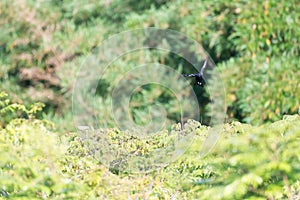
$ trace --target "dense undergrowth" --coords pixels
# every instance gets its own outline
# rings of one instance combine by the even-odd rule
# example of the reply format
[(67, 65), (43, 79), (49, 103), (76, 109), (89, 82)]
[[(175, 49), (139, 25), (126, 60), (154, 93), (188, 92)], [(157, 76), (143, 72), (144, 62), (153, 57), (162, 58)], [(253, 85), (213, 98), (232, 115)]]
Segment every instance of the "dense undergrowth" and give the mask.
[[(152, 1), (118, 0), (105, 1), (93, 0), (63, 1), (1, 0), (0, 8), (0, 199), (300, 199), (300, 118), (298, 114), (300, 110), (300, 43), (300, 1), (258, 0), (254, 1), (224, 0), (212, 1), (156, 0)], [(211, 127), (207, 126), (210, 118), (209, 109), (209, 92), (205, 88), (193, 87), (198, 96), (201, 113), (201, 123), (191, 120), (187, 121), (185, 132), (195, 134), (194, 142), (182, 156), (167, 166), (147, 173), (139, 174), (130, 173), (126, 168), (126, 164), (121, 168), (108, 165), (95, 157), (88, 145), (75, 131), (71, 108), (72, 91), (76, 73), (91, 51), (112, 35), (123, 31), (148, 27), (154, 27), (179, 31), (201, 44), (215, 62), (226, 91), (227, 123), (223, 124), (218, 142), (213, 150), (205, 157), (200, 157), (200, 146)], [(97, 105), (102, 118), (107, 120), (108, 129), (100, 129), (99, 133), (105, 133), (115, 149), (121, 149), (124, 155), (132, 151), (147, 155), (154, 149), (163, 147), (178, 132), (178, 117), (180, 113), (174, 95), (168, 89), (152, 84), (142, 86), (131, 95), (130, 112), (136, 124), (144, 124), (148, 122), (149, 107), (156, 105), (162, 106), (168, 114), (168, 120), (175, 122), (169, 130), (161, 130), (146, 142), (116, 128), (109, 109), (116, 81), (122, 78), (120, 72), (126, 72), (141, 63), (158, 63), (172, 67), (179, 73), (195, 73), (195, 69), (185, 60), (177, 55), (152, 49), (125, 55), (111, 64), (111, 67), (98, 83), (95, 94), (101, 104)], [(155, 71), (152, 76), (157, 77), (161, 75), (160, 71)], [(180, 82), (171, 82), (181, 88)]]
[[(299, 61), (299, 1), (293, 0), (288, 2), (275, 0), (247, 2), (233, 1), (165, 1), (161, 0), (137, 2), (116, 0), (112, 1), (42, 1), (20, 0), (10, 1), (6, 0), (0, 2), (0, 88), (11, 94), (14, 102), (29, 104), (39, 101), (45, 104), (45, 113), (43, 117), (55, 122), (60, 130), (68, 130), (72, 129), (71, 101), (72, 89), (76, 72), (89, 53), (111, 35), (126, 30), (151, 27), (176, 30), (199, 42), (216, 63), (222, 77), (227, 95), (227, 116), (229, 120), (234, 119), (253, 124), (259, 124), (280, 120), (284, 114), (296, 114), (299, 109), (299, 82), (300, 78)], [(104, 104), (100, 109), (104, 111), (104, 117), (108, 119), (105, 108), (111, 100), (110, 94), (115, 86), (113, 82), (121, 77), (118, 71), (125, 71), (138, 64), (142, 59), (144, 64), (156, 62), (172, 67), (180, 73), (194, 73), (195, 69), (183, 59), (164, 52), (146, 50), (140, 53), (127, 55), (112, 64), (111, 68), (99, 82), (96, 94)], [(155, 85), (143, 89), (142, 93), (134, 94), (132, 100), (136, 106), (131, 107), (131, 111), (137, 123), (143, 123), (141, 116), (147, 115), (149, 103), (144, 101), (150, 96), (155, 95), (157, 89)], [(209, 95), (206, 91), (195, 88), (202, 111), (206, 111), (209, 103)], [(171, 94), (159, 96), (151, 102), (160, 104), (161, 100), (173, 102), (175, 98)], [(204, 124), (209, 124), (209, 117), (208, 112), (201, 112)], [(172, 112), (168, 105), (164, 104), (166, 112)], [(173, 115), (179, 115), (177, 110)]]
[[(34, 114), (34, 105), (31, 110), (21, 109), (22, 105), (12, 104), (6, 101), (5, 93), (1, 93), (1, 118), (21, 110), (26, 112), (33, 113), (31, 117), (19, 116), (9, 121), (5, 122), (4, 127), (0, 129), (0, 197), (11, 199), (145, 199), (293, 199), (300, 199), (300, 147), (299, 143), (300, 135), (300, 115), (286, 116), (281, 120), (271, 124), (258, 127), (236, 122), (223, 125), (219, 140), (216, 146), (210, 154), (205, 157), (200, 157), (200, 146), (209, 128), (195, 121), (190, 121), (186, 124), (187, 130), (195, 132), (194, 141), (185, 153), (175, 161), (165, 167), (141, 174), (133, 174), (126, 172), (126, 168), (119, 170), (102, 164), (101, 160), (95, 158), (86, 144), (76, 133), (59, 134), (53, 130), (53, 124), (48, 121), (37, 119)], [(161, 138), (152, 137), (153, 145), (139, 143), (140, 147), (146, 154), (157, 145), (166, 141), (172, 136), (172, 132)], [(124, 134), (116, 129), (108, 129), (106, 133), (112, 143), (122, 145), (118, 140), (123, 140), (119, 137), (130, 137), (129, 133)], [(121, 148), (129, 153), (132, 149)]]

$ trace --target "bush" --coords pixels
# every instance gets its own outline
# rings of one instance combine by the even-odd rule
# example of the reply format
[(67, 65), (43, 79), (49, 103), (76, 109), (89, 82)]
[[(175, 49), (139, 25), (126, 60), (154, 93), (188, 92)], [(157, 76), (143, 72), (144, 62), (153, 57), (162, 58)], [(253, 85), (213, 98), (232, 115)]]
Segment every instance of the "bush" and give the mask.
[[(0, 187), (0, 197), (18, 199), (30, 198), (47, 199), (78, 198), (93, 199), (98, 198), (103, 199), (107, 198), (112, 199), (142, 198), (153, 199), (169, 199), (173, 197), (180, 199), (295, 199), (300, 195), (299, 171), (300, 151), (298, 139), (300, 135), (300, 115), (285, 116), (284, 119), (271, 124), (259, 127), (255, 127), (237, 122), (223, 125), (219, 141), (213, 151), (205, 157), (200, 157), (200, 147), (210, 128), (202, 125), (195, 121), (189, 121), (186, 125), (186, 133), (196, 133), (192, 144), (182, 157), (165, 167), (145, 174), (132, 174), (123, 169), (116, 171), (95, 158), (88, 145), (82, 138), (73, 133), (58, 137), (57, 133), (51, 131), (51, 122), (38, 120), (33, 117), (29, 119), (17, 118), (9, 121), (5, 128), (0, 128), (0, 168), (1, 172)], [(162, 147), (172, 140), (173, 135), (179, 127), (174, 125), (173, 130), (169, 135), (166, 131), (161, 132), (149, 139), (150, 143), (138, 140), (126, 132), (122, 132), (117, 129), (106, 129), (108, 141), (117, 148), (128, 153), (134, 149), (134, 145), (126, 144), (139, 144), (138, 148), (146, 155), (157, 147)], [(0, 101), (2, 106), (5, 102), (5, 98)], [(4, 105), (4, 109), (10, 107)]]
[[(180, 0), (172, 1), (159, 0), (155, 1), (145, 1), (138, 3), (134, 1), (88, 1), (63, 1), (44, 2), (36, 4), (33, 0), (25, 1), (4, 1), (0, 3), (0, 7), (3, 12), (0, 21), (1, 26), (0, 57), (0, 88), (20, 95), (13, 98), (15, 102), (29, 104), (35, 101), (40, 101), (46, 104), (46, 108), (49, 112), (48, 118), (54, 118), (53, 116), (68, 116), (73, 81), (69, 81), (69, 75), (75, 73), (87, 54), (108, 36), (123, 30), (154, 26), (164, 29), (172, 29), (182, 32), (202, 44), (220, 68), (224, 65), (233, 65), (240, 69), (229, 68), (232, 70), (238, 70), (239, 75), (229, 76), (226, 72), (222, 71), (229, 80), (223, 80), (227, 82), (237, 82), (241, 79), (260, 85), (265, 84), (253, 75), (258, 72), (251, 70), (257, 65), (261, 65), (265, 61), (272, 64), (279, 63), (283, 64), (290, 62), (294, 67), (299, 53), (299, 11), (297, 13), (298, 1), (280, 2), (276, 0), (247, 2), (233, 1), (184, 1)], [(295, 110), (295, 103), (294, 98), (287, 99), (283, 96), (293, 92), (287, 85), (284, 94), (280, 95), (285, 99), (284, 106), (274, 113), (274, 106), (268, 106), (268, 99), (252, 101), (248, 107), (249, 100), (245, 99), (255, 89), (249, 89), (243, 94), (232, 94), (238, 84), (226, 84), (230, 94), (227, 98), (235, 98), (234, 103), (229, 102), (229, 116), (255, 124), (270, 120), (273, 121), (282, 117), (283, 113), (293, 114)], [(169, 65), (177, 69), (182, 65), (183, 71), (187, 72), (189, 68), (187, 63), (170, 54), (151, 54), (154, 61)], [(256, 114), (248, 115), (254, 106), (265, 107), (268, 116), (260, 116)], [(39, 77), (32, 78), (24, 77), (24, 73), (28, 67), (33, 73), (39, 67)], [(146, 58), (142, 55), (130, 58), (133, 63)], [(275, 88), (267, 87), (264, 92), (273, 93)], [(207, 95), (200, 91), (199, 99), (206, 99)], [(200, 101), (201, 106), (207, 106), (208, 100)], [(291, 79), (296, 80), (298, 73), (291, 75)], [(280, 77), (279, 73), (273, 77)], [(124, 63), (121, 67), (127, 68)], [(254, 66), (248, 69), (247, 65)]]
[(268, 62), (265, 62), (263, 57), (259, 57), (256, 62), (243, 59), (233, 59), (219, 67), (225, 81), (229, 110), (228, 114), (232, 117), (234, 116), (248, 123), (259, 124), (266, 122), (276, 121), (282, 118), (283, 115), (290, 113), (296, 114), (300, 109), (299, 104), (300, 94), (298, 89), (300, 85), (299, 84), (300, 73), (299, 69), (299, 59), (292, 57), (271, 58)]
[[(238, 51), (241, 56), (253, 57), (255, 59), (256, 56), (264, 56), (268, 59), (273, 56), (277, 57), (288, 56), (293, 57), (299, 55), (299, 42), (298, 38), (300, 37), (299, 32), (299, 19), (300, 13), (296, 11), (300, 3), (297, 1), (282, 2), (280, 1), (272, 0), (270, 1), (260, 1), (248, 3), (240, 6), (236, 11), (238, 11), (238, 15), (234, 29), (229, 38), (233, 42), (236, 47), (236, 51)], [(256, 12), (252, 12), (254, 8)]]
[(221, 68), (219, 73), (223, 74), (223, 80), (226, 84), (228, 105), (228, 114), (229, 118), (235, 117), (236, 119), (255, 124), (260, 124), (267, 121), (273, 121), (282, 118), (282, 114), (293, 114), (297, 112), (299, 95), (297, 88), (299, 84), (297, 80), (300, 78), (298, 63), (299, 47), (297, 38), (299, 38), (299, 12), (295, 11), (299, 5), (298, 1), (284, 2), (273, 1), (263, 1), (247, 2), (241, 3), (238, 1), (229, 2), (227, 1), (193, 2), (180, 1), (172, 2), (158, 9), (151, 9), (142, 14), (138, 15), (134, 13), (128, 16), (125, 25), (126, 28), (133, 28), (142, 26), (146, 27), (151, 26), (174, 29), (183, 32), (196, 39), (208, 52)]
[[(0, 99), (1, 107), (1, 119), (7, 119), (5, 128), (0, 127), (0, 153), (1, 157), (0, 166), (1, 172), (0, 177), (0, 197), (17, 199), (34, 198), (44, 199), (49, 197), (70, 198), (78, 197), (78, 193), (74, 190), (77, 186), (68, 179), (61, 176), (59, 160), (63, 155), (66, 150), (64, 145), (58, 142), (59, 140), (56, 134), (52, 133), (49, 129), (54, 126), (51, 122), (36, 119), (35, 115), (37, 111), (41, 110), (41, 106), (38, 104), (33, 105), (28, 111), (25, 106), (20, 104), (9, 104), (8, 100), (4, 98), (5, 94), (1, 93), (2, 99)], [(26, 114), (24, 118), (20, 118), (19, 111)], [(4, 116), (17, 116), (14, 119)]]

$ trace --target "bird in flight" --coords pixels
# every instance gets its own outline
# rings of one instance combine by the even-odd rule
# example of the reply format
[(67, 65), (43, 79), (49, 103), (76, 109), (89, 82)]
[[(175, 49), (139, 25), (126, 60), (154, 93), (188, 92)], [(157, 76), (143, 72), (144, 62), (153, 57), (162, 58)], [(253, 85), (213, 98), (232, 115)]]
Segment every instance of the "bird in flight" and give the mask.
[(195, 74), (185, 74), (182, 76), (187, 77), (195, 77), (196, 82), (195, 85), (197, 85), (202, 86), (203, 84), (204, 79), (203, 76), (204, 69), (205, 69), (207, 65), (207, 61), (208, 59), (206, 58), (202, 67), (199, 73)]

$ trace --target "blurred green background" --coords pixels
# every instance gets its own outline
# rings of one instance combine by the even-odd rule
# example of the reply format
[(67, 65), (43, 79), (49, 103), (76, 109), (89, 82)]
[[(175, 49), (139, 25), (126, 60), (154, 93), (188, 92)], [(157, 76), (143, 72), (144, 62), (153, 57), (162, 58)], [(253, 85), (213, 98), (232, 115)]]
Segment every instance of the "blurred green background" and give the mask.
[[(0, 96), (0, 158), (0, 198), (39, 199), (87, 198), (114, 199), (120, 193), (125, 200), (129, 196), (139, 199), (170, 199), (172, 195), (179, 199), (271, 199), (300, 199), (300, 168), (299, 119), (296, 115), (300, 110), (300, 2), (296, 0), (285, 1), (273, 0), (237, 1), (215, 0), (210, 1), (156, 0), (135, 1), (131, 0), (45, 1), (37, 0), (1, 0), (0, 5), (0, 91), (5, 91)], [(204, 160), (193, 160), (197, 150), (191, 148), (186, 157), (159, 172), (143, 176), (133, 177), (108, 169), (92, 159), (81, 141), (74, 133), (71, 103), (75, 75), (88, 54), (112, 34), (127, 30), (148, 27), (176, 30), (199, 42), (213, 59), (222, 78), (226, 91), (227, 115), (224, 127), (224, 137), (217, 149)], [(141, 87), (141, 91), (133, 94), (131, 112), (136, 123), (141, 124), (145, 123), (149, 105), (162, 104), (175, 122), (180, 111), (174, 108), (176, 101), (170, 92), (154, 85)], [(127, 69), (142, 59), (167, 65), (183, 73), (194, 73), (193, 68), (182, 59), (173, 55), (149, 50), (118, 60), (114, 69)], [(117, 71), (112, 70), (98, 85), (96, 93), (103, 103), (101, 108), (103, 117), (110, 114), (105, 108), (111, 103), (110, 94), (113, 88), (112, 84), (119, 76)], [(192, 131), (205, 131), (209, 122), (209, 95), (204, 88), (194, 88), (198, 93), (203, 120), (201, 124), (196, 125), (192, 123)], [(152, 184), (151, 190), (146, 192), (142, 189)], [(129, 184), (133, 186), (120, 191), (123, 186)], [(57, 156), (50, 149), (57, 148)], [(283, 120), (283, 115), (294, 115)], [(45, 147), (49, 150), (44, 149), (43, 142), (49, 141)], [(154, 138), (159, 141), (164, 139)]]
[[(70, 106), (73, 82), (77, 71), (88, 54), (104, 40), (111, 35), (125, 30), (138, 28), (153, 27), (176, 30), (199, 42), (216, 63), (225, 84), (227, 96), (227, 108), (228, 120), (234, 119), (256, 125), (281, 119), (284, 114), (294, 114), (298, 112), (300, 95), (299, 84), (300, 75), (299, 66), (300, 31), (299, 20), (299, 6), (296, 1), (283, 2), (279, 1), (257, 1), (251, 2), (235, 1), (231, 2), (221, 1), (165, 1), (161, 0), (136, 2), (131, 0), (121, 1), (1, 1), (0, 62), (1, 71), (0, 75), (1, 89), (12, 95), (13, 101), (26, 104), (38, 101), (46, 104), (44, 117), (55, 122), (60, 129), (68, 129), (73, 126), (68, 122), (72, 121)], [(181, 65), (185, 73), (195, 73), (182, 59), (169, 54), (149, 52), (122, 59), (116, 64), (118, 68), (125, 69), (139, 60), (149, 57), (147, 61), (158, 62), (178, 69)], [(104, 100), (108, 97), (113, 87), (110, 83), (119, 78), (117, 72), (112, 72), (100, 83), (97, 92)], [(201, 96), (200, 100), (203, 111), (208, 102), (207, 94)], [(144, 88), (144, 95), (151, 95), (153, 88)], [(163, 99), (173, 99), (167, 94), (158, 98)], [(133, 101), (137, 101), (141, 94), (137, 94)], [(133, 108), (133, 113), (142, 110)]]

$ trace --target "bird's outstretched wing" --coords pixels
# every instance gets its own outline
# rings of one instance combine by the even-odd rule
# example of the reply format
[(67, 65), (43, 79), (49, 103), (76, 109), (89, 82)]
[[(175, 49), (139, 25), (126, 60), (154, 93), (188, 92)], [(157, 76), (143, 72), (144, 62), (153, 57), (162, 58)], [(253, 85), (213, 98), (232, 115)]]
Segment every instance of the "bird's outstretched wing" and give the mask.
[(203, 73), (207, 65), (208, 58), (206, 58), (202, 67), (199, 74), (202, 75), (203, 75)]
[(183, 74), (184, 77), (194, 77), (198, 76), (198, 74)]
[(196, 77), (196, 79), (198, 82), (200, 80), (197, 80), (198, 79), (202, 79), (204, 71), (207, 65), (208, 58), (206, 58), (202, 67), (201, 66), (201, 71), (200, 69), (199, 73), (195, 74), (183, 74), (184, 77)]

